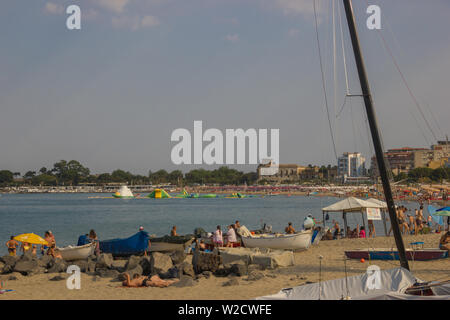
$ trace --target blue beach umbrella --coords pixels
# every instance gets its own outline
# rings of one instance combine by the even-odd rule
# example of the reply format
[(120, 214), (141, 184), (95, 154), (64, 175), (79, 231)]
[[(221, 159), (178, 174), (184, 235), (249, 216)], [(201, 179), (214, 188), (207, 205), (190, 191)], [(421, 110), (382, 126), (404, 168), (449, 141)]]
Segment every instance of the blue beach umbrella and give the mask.
[(446, 217), (450, 216), (450, 207), (445, 207), (438, 209), (434, 214), (434, 215), (439, 216), (448, 216)]
[(429, 206), (427, 208), (429, 213), (432, 217), (434, 221), (440, 225), (443, 225), (443, 217), (441, 216), (436, 215), (437, 209), (431, 205), (427, 205)]

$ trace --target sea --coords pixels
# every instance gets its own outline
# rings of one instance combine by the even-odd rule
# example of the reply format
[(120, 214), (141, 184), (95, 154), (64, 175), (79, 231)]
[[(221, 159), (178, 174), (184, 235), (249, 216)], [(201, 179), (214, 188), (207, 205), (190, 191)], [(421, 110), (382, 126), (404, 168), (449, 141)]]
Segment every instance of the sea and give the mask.
[[(297, 196), (286, 196), (282, 195), (236, 199), (218, 198), (204, 199), (112, 199), (110, 194), (64, 193), (51, 193), (37, 194), (1, 194), (0, 199), (0, 241), (6, 242), (11, 236), (26, 233), (34, 233), (43, 237), (46, 230), (51, 230), (55, 237), (57, 246), (76, 245), (79, 236), (88, 233), (91, 229), (95, 230), (100, 240), (129, 237), (138, 231), (140, 225), (152, 235), (161, 236), (169, 234), (172, 226), (176, 225), (178, 234), (191, 234), (199, 226), (208, 232), (213, 232), (218, 224), (226, 231), (226, 226), (238, 220), (249, 229), (259, 229), (265, 224), (272, 226), (273, 231), (282, 232), (290, 221), (296, 230), (300, 230), (305, 217), (310, 214), (321, 222), (323, 218), (321, 209), (342, 199), (331, 197)], [(358, 213), (348, 214), (348, 224), (353, 229), (358, 224), (362, 225), (362, 215)], [(330, 213), (326, 225), (332, 227), (332, 221), (337, 220), (343, 228), (342, 213)], [(375, 221), (376, 235), (384, 235), (384, 227), (382, 221)], [(0, 255), (7, 254), (7, 248), (4, 244), (0, 246)], [(408, 207), (413, 211), (416, 205), (410, 203)], [(386, 228), (390, 228), (389, 221)]]

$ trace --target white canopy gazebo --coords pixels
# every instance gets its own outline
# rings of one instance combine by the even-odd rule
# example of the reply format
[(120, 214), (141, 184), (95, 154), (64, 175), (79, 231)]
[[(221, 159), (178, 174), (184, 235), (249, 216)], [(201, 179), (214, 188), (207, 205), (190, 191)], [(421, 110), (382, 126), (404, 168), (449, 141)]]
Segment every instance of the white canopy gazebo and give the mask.
[[(345, 214), (355, 212), (361, 212), (363, 220), (364, 227), (366, 227), (364, 217), (364, 213), (367, 208), (383, 209), (387, 207), (384, 204), (376, 203), (380, 200), (372, 199), (377, 201), (373, 201), (363, 200), (353, 197), (349, 197), (329, 206), (322, 209), (324, 217), (326, 212), (342, 212), (343, 214), (344, 225), (344, 229), (347, 236), (347, 218)], [(325, 221), (325, 218), (322, 220)]]

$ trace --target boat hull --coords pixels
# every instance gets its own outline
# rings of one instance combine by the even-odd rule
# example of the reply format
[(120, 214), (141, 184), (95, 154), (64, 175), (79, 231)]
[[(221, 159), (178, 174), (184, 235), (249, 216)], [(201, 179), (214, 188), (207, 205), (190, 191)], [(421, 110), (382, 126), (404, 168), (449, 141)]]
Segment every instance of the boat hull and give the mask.
[(77, 246), (73, 247), (69, 246), (68, 247), (58, 248), (59, 252), (60, 252), (63, 259), (67, 261), (82, 260), (86, 259), (91, 255), (94, 253), (95, 247), (95, 243), (91, 243), (81, 246)]
[(151, 245), (149, 249), (149, 252), (168, 252), (172, 251), (183, 250), (187, 247), (191, 245), (193, 241), (193, 239), (183, 243), (179, 244), (179, 243), (158, 242), (151, 242)]
[(250, 248), (267, 248), (274, 249), (297, 250), (307, 250), (311, 244), (312, 233), (309, 229), (308, 231), (303, 231), (299, 233), (293, 234), (271, 235), (264, 235), (249, 237), (242, 236), (242, 241), (245, 247)]
[[(345, 251), (346, 256), (351, 259), (360, 259), (383, 260), (399, 260), (399, 256), (398, 251), (394, 250), (386, 249), (377, 249), (373, 250), (355, 250)], [(416, 250), (406, 249), (406, 256), (408, 260), (424, 261), (447, 258), (448, 256), (448, 250), (430, 249), (424, 249)]]

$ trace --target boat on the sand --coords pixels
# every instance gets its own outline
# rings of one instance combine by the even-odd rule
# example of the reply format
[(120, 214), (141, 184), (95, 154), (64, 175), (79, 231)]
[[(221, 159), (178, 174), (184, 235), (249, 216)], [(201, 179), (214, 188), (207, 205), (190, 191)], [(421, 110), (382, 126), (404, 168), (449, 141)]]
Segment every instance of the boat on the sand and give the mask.
[[(383, 260), (399, 260), (399, 255), (397, 250), (390, 249), (386, 248), (374, 248), (370, 250), (366, 249), (348, 250), (344, 252), (346, 256), (351, 259), (360, 259)], [(408, 260), (424, 261), (447, 258), (448, 256), (448, 251), (432, 248), (424, 248), (422, 249), (406, 249), (406, 256)]]
[(250, 248), (266, 248), (275, 249), (296, 250), (300, 251), (303, 250), (307, 250), (311, 244), (312, 232), (311, 230), (304, 230), (294, 234), (262, 234), (254, 235), (250, 234), (246, 235), (241, 235), (242, 241), (245, 247)]
[(190, 246), (195, 239), (195, 235), (189, 235), (171, 236), (167, 236), (150, 238), (151, 245), (148, 251), (151, 252), (165, 252), (170, 251), (183, 250)]
[[(126, 239), (120, 238), (102, 241), (100, 241), (100, 251), (103, 253), (110, 253), (114, 256), (119, 256), (142, 255), (145, 251), (152, 252), (183, 250), (193, 242), (196, 236), (192, 235), (172, 236), (154, 237), (153, 238), (145, 231), (139, 231), (139, 232)], [(147, 246), (150, 239), (150, 247)]]
[(84, 244), (86, 245), (76, 246), (69, 246), (61, 248), (57, 248), (61, 255), (64, 260), (69, 261), (80, 260), (84, 260), (94, 253), (95, 248), (96, 244), (94, 243)]

